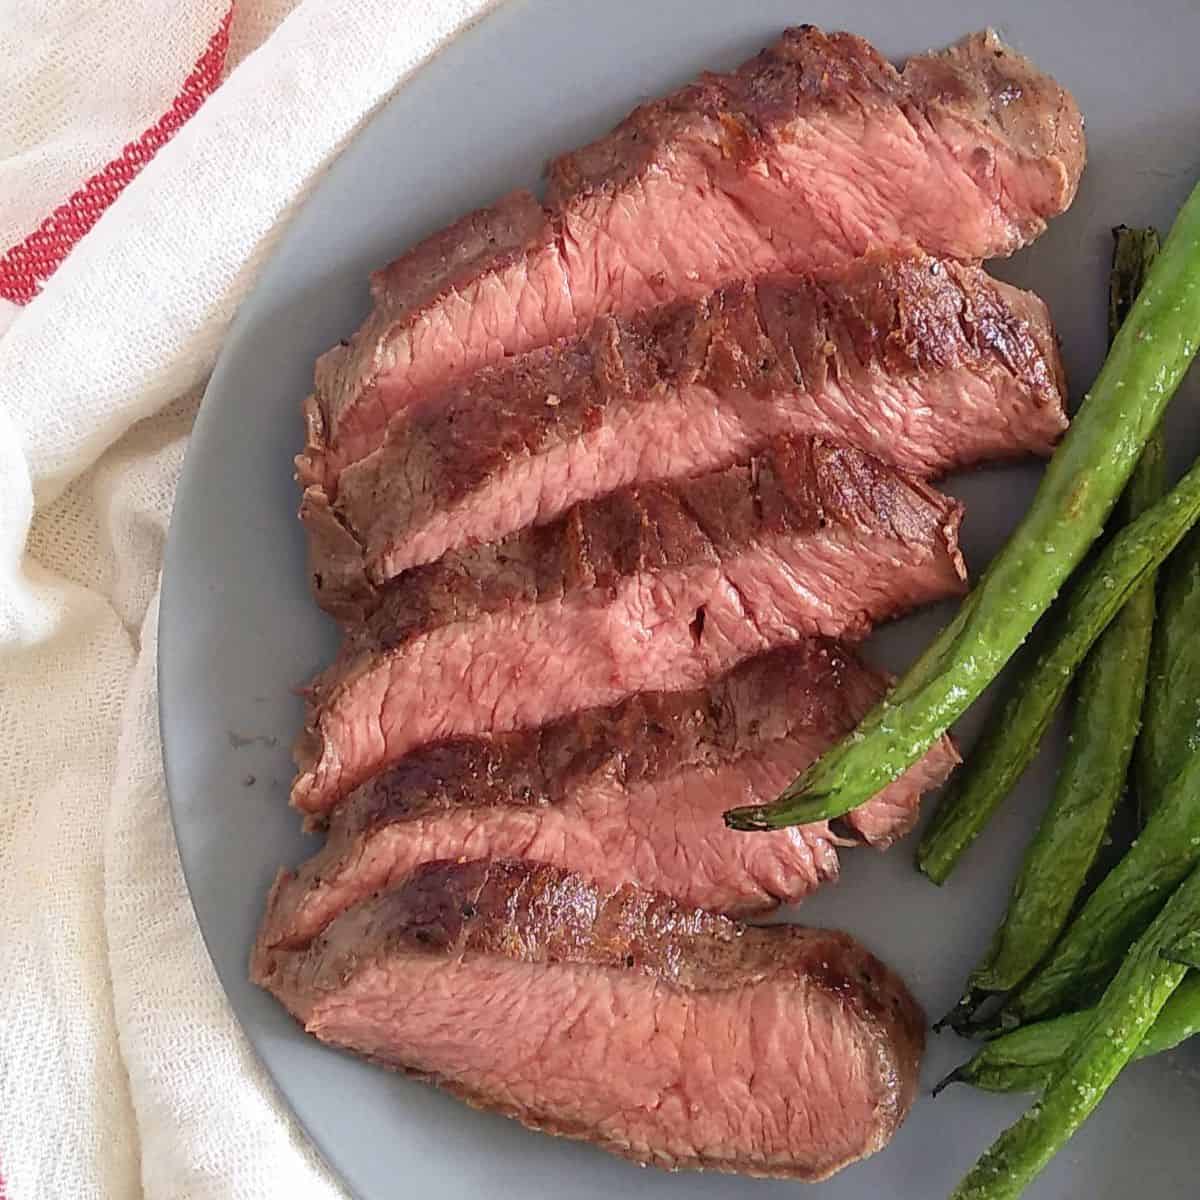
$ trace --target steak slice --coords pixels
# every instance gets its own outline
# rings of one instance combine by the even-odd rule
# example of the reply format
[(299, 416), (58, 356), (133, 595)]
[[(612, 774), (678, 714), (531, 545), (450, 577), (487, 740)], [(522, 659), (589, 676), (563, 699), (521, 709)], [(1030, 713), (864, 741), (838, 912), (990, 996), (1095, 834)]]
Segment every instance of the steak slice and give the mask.
[(548, 208), (520, 192), (428, 239), (374, 278), (375, 311), (349, 344), (332, 349), (318, 364), (314, 395), (307, 404), (308, 446), (298, 462), (300, 478), (335, 495), (340, 469), (375, 448), (391, 413), (485, 364), (584, 331), (599, 314), (632, 312), (683, 297), (699, 297), (732, 280), (770, 273), (835, 268), (869, 251), (917, 245), (936, 255), (970, 260), (1008, 254), (1035, 237), (1073, 198), (1085, 157), (1082, 119), (1073, 97), (989, 32), (973, 34), (948, 50), (914, 57), (900, 73), (862, 38), (806, 26), (786, 31), (773, 45), (730, 75), (707, 74), (676, 93), (637, 109), (609, 135), (551, 164)]
[(826, 746), (849, 731), (883, 693), (887, 680), (836, 642), (814, 638), (750, 659), (708, 687), (688, 692), (638, 694), (613, 707), (583, 711), (534, 730), (446, 741), (420, 749), (360, 787), (334, 812), (324, 848), (295, 872), (280, 872), (262, 934), (267, 945), (301, 948), (346, 908), (401, 880), (424, 861), (525, 857), (587, 874), (606, 889), (630, 883), (659, 890), (684, 904), (744, 916), (800, 899), (839, 872), (836, 846), (864, 842), (883, 848), (912, 828), (922, 792), (943, 782), (958, 759), (948, 738), (833, 833), (826, 823), (750, 836), (727, 829), (721, 817), (726, 807), (772, 801)]
[(606, 889), (559, 868), (527, 862), (474, 862), (426, 864), (396, 888), (342, 914), (307, 950), (288, 954), (256, 948), (251, 975), (319, 1039), (436, 1083), (475, 1106), (516, 1118), (530, 1128), (584, 1140), (641, 1163), (810, 1180), (820, 1179), (885, 1146), (906, 1115), (917, 1090), (925, 1017), (901, 980), (845, 933), (786, 925), (752, 928), (633, 887)]
[(691, 689), (753, 655), (812, 634), (861, 637), (875, 620), (963, 590), (965, 572), (955, 539), (962, 507), (920, 481), (888, 468), (864, 453), (809, 438), (782, 439), (747, 464), (672, 484), (642, 485), (577, 505), (552, 523), (526, 528), (498, 542), (450, 554), (393, 580), (372, 617), (347, 635), (337, 662), (312, 683), (307, 723), (295, 749), (300, 772), (292, 788), (292, 801), (304, 812), (322, 814), (385, 765), (420, 745), (459, 736), (534, 727), (581, 708), (611, 704), (637, 691)]
[(483, 370), (449, 393), (409, 407), (392, 420), (384, 445), (343, 472), (333, 515), (318, 488), (308, 490), (300, 513), (311, 531), (314, 590), (325, 608), (352, 619), (371, 606), (375, 586), (412, 565), (433, 561), (448, 549), (501, 537), (523, 525), (555, 516), (573, 503), (634, 482), (684, 476), (722, 467), (759, 449), (774, 434), (808, 432), (853, 444), (918, 475), (928, 476), (988, 459), (1049, 452), (1066, 425), (1061, 360), (1042, 301), (991, 279), (980, 269), (917, 255), (875, 255), (854, 264), (833, 282), (801, 277), (732, 284), (699, 301), (678, 303), (631, 318), (602, 317), (582, 339), (544, 348)]

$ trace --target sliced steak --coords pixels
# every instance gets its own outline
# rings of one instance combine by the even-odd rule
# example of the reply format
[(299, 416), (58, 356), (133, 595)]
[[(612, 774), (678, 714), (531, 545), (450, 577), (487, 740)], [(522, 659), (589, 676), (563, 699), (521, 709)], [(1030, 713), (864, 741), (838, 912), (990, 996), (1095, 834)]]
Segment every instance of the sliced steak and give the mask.
[(420, 745), (456, 736), (529, 728), (582, 708), (610, 704), (638, 691), (694, 688), (748, 657), (808, 635), (861, 636), (878, 619), (962, 591), (965, 573), (955, 538), (962, 508), (920, 481), (885, 467), (871, 456), (814, 439), (781, 440), (746, 464), (678, 483), (637, 486), (577, 505), (561, 518), (407, 572), (392, 582), (371, 618), (348, 634), (338, 661), (311, 686), (309, 720), (296, 748), (300, 772), (292, 788), (293, 802), (306, 813), (323, 813), (387, 763)]
[(859, 447), (923, 477), (988, 459), (1049, 452), (1066, 425), (1061, 362), (1048, 315), (1038, 298), (998, 283), (976, 268), (920, 256), (875, 255), (860, 261), (832, 282), (799, 277), (728, 286), (698, 302), (679, 303), (632, 318), (602, 317), (582, 339), (531, 352), (480, 372), (453, 392), (413, 405), (393, 419), (384, 446), (343, 472), (334, 514), (329, 514), (317, 489), (307, 494), (301, 513), (311, 531), (314, 590), (325, 608), (353, 619), (371, 606), (376, 585), (410, 566), (435, 560), (448, 549), (495, 539), (529, 523), (549, 519), (576, 502), (630, 483), (691, 475), (734, 463), (778, 433), (815, 432)]
[(905, 1116), (916, 1092), (924, 1039), (924, 1015), (900, 979), (846, 934), (791, 926), (747, 927), (632, 887), (607, 890), (559, 868), (527, 863), (474, 861), (423, 866), (401, 885), (341, 915), (307, 950), (290, 954), (257, 948), (251, 977), (274, 994), (310, 1033), (327, 1042), (436, 1083), (474, 1105), (514, 1117), (529, 1127), (587, 1141), (642, 1163), (816, 1180), (885, 1146)]
[(1070, 95), (990, 33), (974, 34), (948, 50), (912, 58), (900, 73), (861, 38), (806, 26), (790, 31), (733, 74), (705, 75), (679, 92), (635, 110), (611, 135), (552, 164), (547, 208), (520, 192), (430, 238), (374, 278), (375, 311), (350, 342), (329, 352), (318, 365), (314, 395), (307, 405), (308, 445), (298, 462), (300, 479), (335, 496), (339, 471), (377, 447), (388, 418), (418, 397), (499, 359), (583, 332), (601, 313), (629, 313), (681, 298), (697, 298), (734, 279), (773, 273), (835, 268), (873, 249), (919, 246), (935, 255), (971, 260), (1009, 253), (1036, 236), (1073, 198), (1085, 157), (1081, 114)]
[(334, 814), (324, 848), (295, 872), (282, 871), (271, 898), (263, 935), (267, 944), (301, 948), (344, 909), (408, 876), (420, 863), (441, 860), (527, 858), (587, 874), (606, 889), (630, 883), (658, 890), (689, 906), (748, 916), (801, 898), (838, 873), (837, 846), (862, 841), (882, 848), (909, 831), (917, 816), (921, 792), (942, 783), (958, 759), (948, 739), (832, 833), (826, 823), (750, 836), (726, 829), (721, 814), (731, 806), (772, 801), (827, 745), (848, 732), (883, 693), (887, 680), (835, 641), (807, 638), (796, 645), (752, 658), (703, 690), (640, 694), (612, 707), (581, 712), (534, 730), (447, 741), (418, 750), (356, 790)]

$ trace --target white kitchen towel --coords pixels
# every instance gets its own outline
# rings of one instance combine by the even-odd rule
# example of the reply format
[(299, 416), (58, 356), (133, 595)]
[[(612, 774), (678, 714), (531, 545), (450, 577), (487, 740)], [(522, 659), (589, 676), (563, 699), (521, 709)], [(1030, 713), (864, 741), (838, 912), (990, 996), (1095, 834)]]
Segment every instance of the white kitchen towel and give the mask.
[(184, 890), (165, 806), (154, 696), (156, 597), (165, 529), (197, 399), (233, 313), (309, 184), (373, 110), (443, 43), (488, 8), (488, 0), (299, 0), (17, 0), (0, 11), (0, 303), (0, 596), (0, 1200), (338, 1196), (341, 1191), (306, 1145), (240, 1036), (215, 979)]

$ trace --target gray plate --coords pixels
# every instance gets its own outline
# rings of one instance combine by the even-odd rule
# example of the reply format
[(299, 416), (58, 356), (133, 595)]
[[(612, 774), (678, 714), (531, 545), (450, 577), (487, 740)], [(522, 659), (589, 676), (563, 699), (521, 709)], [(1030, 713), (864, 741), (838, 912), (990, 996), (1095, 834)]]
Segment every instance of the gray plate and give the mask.
[[(388, 105), (335, 164), (297, 218), (231, 332), (205, 398), (181, 482), (167, 550), (160, 625), (161, 708), (167, 774), (180, 851), (201, 928), (229, 998), (263, 1061), (323, 1155), (363, 1200), (406, 1195), (451, 1200), (470, 1195), (607, 1199), (631, 1191), (659, 1197), (792, 1197), (795, 1186), (639, 1170), (585, 1146), (548, 1139), (317, 1045), (245, 977), (245, 962), (265, 891), (277, 867), (312, 851), (287, 803), (289, 744), (302, 712), (290, 689), (329, 659), (336, 639), (305, 593), (304, 553), (289, 460), (300, 442), (299, 410), (317, 354), (356, 327), (367, 311), (366, 273), (421, 236), (516, 185), (536, 185), (545, 158), (601, 133), (636, 103), (708, 67), (733, 66), (788, 24), (807, 21), (860, 32), (896, 58), (941, 44), (990, 22), (1075, 92), (1087, 117), (1092, 157), (1078, 200), (1033, 249), (996, 270), (1043, 293), (1055, 313), (1077, 392), (1099, 364), (1103, 333), (1102, 295), (1112, 223), (1168, 222), (1200, 170), (1200, 95), (1194, 57), (1200, 36), (1197, 0), (1152, 3), (947, 0), (902, 6), (887, 0), (768, 0), (751, 6), (722, 0), (607, 0), (602, 4), (515, 0), (444, 52)], [(1027, 775), (1012, 803), (951, 885), (940, 892), (914, 875), (909, 844), (886, 856), (847, 854), (843, 884), (805, 906), (804, 920), (849, 928), (904, 973), (932, 1014), (946, 1010), (1000, 910), (1017, 855), (1054, 776), (1051, 751)], [(1192, 1195), (1200, 1112), (1200, 1059), (1189, 1049), (1134, 1069), (1030, 1194), (1041, 1199)], [(828, 1200), (930, 1199), (942, 1195), (1021, 1105), (958, 1088), (935, 1102), (923, 1098), (889, 1150), (809, 1192)], [(969, 503), (963, 542), (977, 573), (1028, 503), (1038, 472), (1029, 467), (979, 472), (953, 486)], [(941, 610), (889, 628), (875, 643), (875, 657), (902, 666), (946, 618)], [(1194, 385), (1175, 404), (1172, 444), (1182, 460), (1196, 448)], [(961, 1059), (966, 1046), (943, 1036), (928, 1054), (927, 1083)], [(960, 730), (968, 739), (978, 725), (978, 712)]]

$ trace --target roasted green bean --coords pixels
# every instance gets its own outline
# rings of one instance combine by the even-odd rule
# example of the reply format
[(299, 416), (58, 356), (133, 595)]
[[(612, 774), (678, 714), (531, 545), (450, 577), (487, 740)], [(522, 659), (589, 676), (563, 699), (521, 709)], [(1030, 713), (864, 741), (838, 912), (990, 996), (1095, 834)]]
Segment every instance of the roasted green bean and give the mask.
[(1083, 905), (1046, 962), (1010, 995), (988, 1026), (988, 1030), (1004, 1030), (1087, 1005), (1114, 974), (1129, 946), (1145, 930), (1172, 892), (1200, 860), (1200, 754), (1195, 754), (1185, 768), (1171, 782), (1141, 835)]
[(972, 771), (947, 793), (918, 849), (918, 866), (935, 882), (941, 883), (980, 831), (1033, 755), (1076, 670), (1102, 632), (1144, 580), (1165, 559), (1200, 516), (1200, 462), (1164, 498), (1116, 534), (1073, 582), (1064, 600), (1055, 610), (1033, 662), (1019, 677), (1019, 688), (1010, 694), (972, 755)]
[(1200, 870), (1195, 870), (1174, 893), (1164, 909), (1130, 951), (1084, 1028), (1053, 1072), (1040, 1101), (998, 1139), (953, 1192), (950, 1200), (1016, 1200), (1090, 1115), (1126, 1064), (1130, 1061), (1188, 971), (1162, 954), (1200, 923)]
[[(983, 960), (970, 975), (964, 995), (947, 1021), (958, 1029), (967, 1028), (979, 1005), (992, 995), (1013, 989), (1044, 959), (1065, 926), (1098, 853), (1116, 807), (1122, 795), (1139, 726), (1155, 610), (1155, 579), (1150, 571), (1094, 645), (1079, 669), (1068, 749), (1051, 802), (1026, 853), (1014, 885), (1008, 910)], [(1109, 332), (1112, 340), (1133, 303), (1159, 246), (1154, 230), (1116, 229), (1110, 285)], [(1165, 480), (1161, 429), (1149, 442), (1117, 510), (1122, 522), (1132, 520), (1162, 496)], [(973, 784), (986, 787), (997, 741), (986, 737), (979, 751), (960, 770), (957, 785), (968, 807)], [(1031, 689), (1045, 689), (1038, 667), (1044, 660), (1036, 657), (1010, 684), (1010, 695), (1022, 696)], [(1008, 740), (1020, 734), (1003, 721), (993, 725), (1003, 758), (1013, 756)], [(935, 864), (936, 837), (924, 841), (921, 856)], [(938, 864), (939, 883), (957, 859), (951, 857)], [(1027, 746), (1026, 762), (1038, 746)], [(1000, 797), (982, 801), (990, 809)]]
[(1191, 968), (1200, 969), (1200, 927), (1191, 931), (1172, 946), (1168, 948), (1165, 952), (1169, 958)]
[(1187, 537), (1162, 570), (1163, 581), (1151, 653), (1142, 731), (1135, 751), (1134, 784), (1142, 820), (1147, 821), (1154, 807), (1155, 798), (1200, 745), (1200, 620), (1200, 530)]
[[(1039, 1092), (1045, 1087), (1062, 1058), (1095, 1016), (1090, 1009), (1022, 1027), (985, 1043), (973, 1057), (939, 1083), (935, 1089), (935, 1095), (952, 1083), (966, 1083), (984, 1090), (999, 1092)], [(1192, 970), (1171, 997), (1133, 1056), (1138, 1060), (1171, 1050), (1200, 1032), (1200, 975)], [(1167, 954), (1178, 958), (1180, 949), (1190, 952), (1195, 946), (1177, 944)]]

